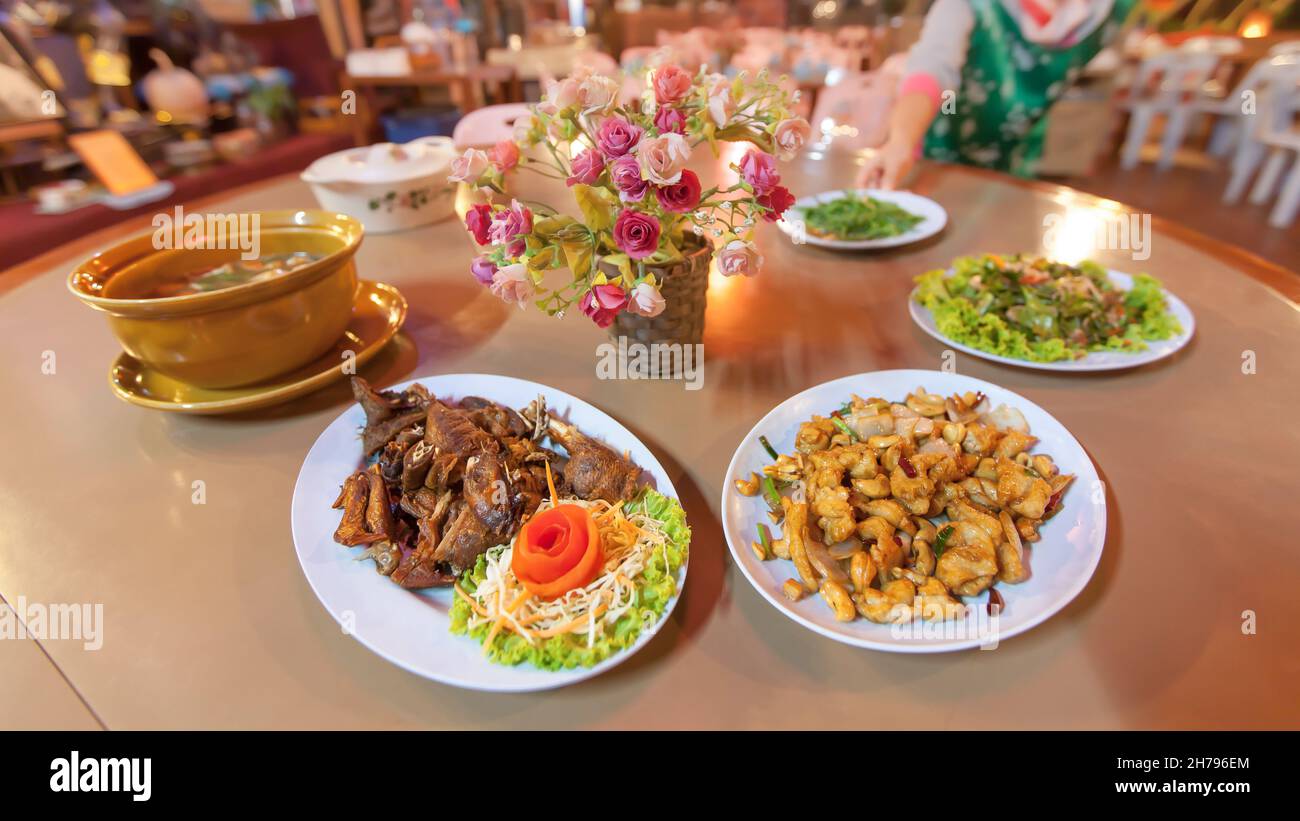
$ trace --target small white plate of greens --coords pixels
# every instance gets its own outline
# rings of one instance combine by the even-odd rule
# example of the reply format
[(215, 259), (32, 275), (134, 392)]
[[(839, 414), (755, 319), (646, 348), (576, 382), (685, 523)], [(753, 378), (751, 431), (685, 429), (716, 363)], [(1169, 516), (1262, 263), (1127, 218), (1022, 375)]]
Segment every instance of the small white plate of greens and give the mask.
[(908, 191), (872, 189), (846, 189), (799, 198), (777, 226), (797, 244), (809, 244), (838, 250), (868, 250), (898, 247), (920, 241), (938, 234), (947, 224), (947, 212), (935, 201)]

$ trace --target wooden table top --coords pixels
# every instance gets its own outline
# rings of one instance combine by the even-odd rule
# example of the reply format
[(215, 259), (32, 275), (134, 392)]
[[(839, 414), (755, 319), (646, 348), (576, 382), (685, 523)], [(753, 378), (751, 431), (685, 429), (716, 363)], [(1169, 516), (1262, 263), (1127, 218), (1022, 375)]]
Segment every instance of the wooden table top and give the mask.
[[(741, 437), (774, 405), (809, 386), (847, 374), (891, 368), (939, 368), (945, 348), (911, 324), (905, 301), (915, 275), (969, 253), (1042, 250), (1049, 213), (1076, 227), (1124, 208), (1083, 194), (953, 167), (925, 166), (912, 188), (948, 209), (950, 226), (933, 241), (882, 255), (848, 255), (793, 245), (769, 225), (758, 236), (768, 267), (754, 280), (714, 279), (709, 297), (703, 390), (687, 392), (678, 382), (612, 382), (596, 379), (597, 348), (605, 334), (575, 312), (561, 321), (508, 308), (468, 276), (469, 241), (455, 221), (401, 234), (367, 237), (357, 257), (362, 276), (396, 284), (411, 302), (405, 341), (362, 371), (379, 384), (440, 373), (489, 372), (533, 379), (585, 398), (624, 422), (656, 452), (679, 490), (694, 531), (689, 579), (681, 603), (658, 637), (618, 670), (575, 687), (544, 694), (503, 696), (456, 690), (415, 677), (372, 654), (343, 632), (317, 601), (299, 569), (290, 532), (289, 505), (298, 468), (320, 431), (351, 402), (343, 384), (278, 408), (232, 417), (189, 417), (122, 404), (109, 392), (105, 374), (118, 349), (104, 321), (69, 295), (63, 282), (74, 261), (149, 224), (145, 219), (88, 237), (0, 275), (0, 351), (9, 410), (0, 433), (8, 476), (0, 490), (0, 594), (10, 601), (102, 604), (102, 648), (91, 650), (78, 641), (0, 642), (4, 663), (28, 670), (4, 682), (4, 708), (0, 725), (144, 727), (367, 728), (1045, 728), (1300, 727), (1295, 695), (1300, 666), (1300, 553), (1290, 543), (1300, 431), (1292, 420), (1300, 393), (1300, 324), (1293, 275), (1233, 247), (1155, 220), (1149, 260), (1118, 249), (1093, 255), (1114, 269), (1154, 273), (1195, 312), (1198, 332), (1188, 348), (1164, 363), (1126, 372), (1073, 376), (1006, 367), (959, 354), (956, 369), (1023, 394), (1055, 415), (1084, 444), (1107, 484), (1110, 527), (1100, 568), (1083, 593), (1060, 614), (993, 651), (921, 656), (864, 652), (812, 634), (770, 607), (733, 567), (722, 535), (718, 505), (728, 462)], [(194, 204), (211, 211), (312, 207), (311, 194), (297, 179), (280, 178)], [(857, 158), (835, 154), (792, 162), (785, 180), (797, 194), (850, 185)], [(1049, 252), (1080, 253), (1079, 237), (1065, 236)], [(192, 504), (193, 481), (206, 485), (206, 505)], [(1256, 613), (1258, 632), (1242, 631), (1245, 611)], [(55, 374), (42, 372), (51, 351), (58, 358)], [(1243, 358), (1253, 355), (1258, 372), (1243, 373)]]

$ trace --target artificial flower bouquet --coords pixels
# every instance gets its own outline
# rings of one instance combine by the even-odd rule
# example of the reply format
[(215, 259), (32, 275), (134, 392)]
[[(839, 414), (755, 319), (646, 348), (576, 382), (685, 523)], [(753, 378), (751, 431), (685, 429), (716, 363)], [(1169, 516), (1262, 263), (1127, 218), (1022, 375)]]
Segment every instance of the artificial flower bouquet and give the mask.
[[(499, 297), (522, 307), (530, 301), (551, 315), (562, 315), (574, 303), (600, 327), (607, 328), (628, 314), (653, 319), (672, 307), (664, 280), (693, 261), (703, 261), (704, 276), (698, 276), (700, 325), (709, 254), (716, 241), (719, 272), (725, 275), (753, 275), (763, 262), (751, 239), (758, 221), (777, 221), (795, 199), (780, 180), (776, 158), (789, 159), (800, 150), (810, 135), (809, 122), (790, 113), (794, 98), (763, 72), (752, 78), (690, 73), (673, 64), (650, 69), (641, 98), (621, 102), (619, 81), (585, 71), (552, 84), (530, 118), (517, 124), (514, 141), (503, 141), (488, 151), (470, 149), (453, 163), (450, 180), (502, 192), (502, 175), (517, 167), (565, 182), (574, 196), (581, 219), (565, 215), (545, 206), (478, 204), (465, 215), (465, 225), (483, 251), (471, 264), (472, 275)], [(754, 146), (732, 168), (739, 178), (706, 185), (686, 165), (701, 144), (744, 141)], [(571, 276), (552, 288), (547, 273), (565, 267)], [(520, 149), (542, 147), (524, 159)]]

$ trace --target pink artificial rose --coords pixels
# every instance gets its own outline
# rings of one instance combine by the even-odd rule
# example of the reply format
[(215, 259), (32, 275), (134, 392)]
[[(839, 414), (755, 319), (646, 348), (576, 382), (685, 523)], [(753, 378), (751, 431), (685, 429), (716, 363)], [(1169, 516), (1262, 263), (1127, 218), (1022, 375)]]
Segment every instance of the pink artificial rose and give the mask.
[(662, 133), (670, 133), (685, 134), (686, 128), (686, 121), (680, 110), (673, 108), (662, 106), (656, 112), (654, 120), (655, 127)]
[(661, 228), (658, 220), (647, 214), (628, 208), (620, 212), (613, 228), (613, 235), (616, 245), (633, 259), (640, 259), (653, 255), (657, 249)]
[(795, 203), (795, 199), (792, 193), (786, 188), (780, 185), (773, 187), (768, 193), (755, 197), (758, 203), (768, 210), (763, 215), (764, 220), (770, 222), (777, 222), (786, 210)]
[(778, 123), (773, 133), (773, 140), (781, 159), (788, 160), (793, 159), (807, 142), (811, 134), (811, 126), (805, 118), (799, 117), (784, 120)]
[(500, 171), (506, 172), (516, 167), (520, 158), (520, 152), (518, 146), (511, 140), (506, 139), (499, 142), (488, 151), (489, 162)]
[(504, 301), (516, 303), (522, 310), (535, 296), (535, 287), (525, 265), (521, 263), (515, 263), (496, 270), (492, 278), (490, 289), (493, 294)]
[(617, 104), (621, 86), (619, 82), (609, 77), (601, 75), (592, 75), (581, 81), (578, 92), (578, 104), (584, 113), (589, 114), (606, 112)]
[(471, 273), (479, 283), (485, 286), (490, 286), (493, 284), (494, 276), (498, 270), (496, 265), (486, 256), (481, 255), (474, 258), (471, 264), (470, 269)]
[(664, 210), (676, 213), (684, 213), (692, 210), (699, 204), (701, 197), (701, 184), (697, 175), (689, 170), (682, 170), (679, 183), (661, 187), (655, 190), (658, 201)]
[(625, 202), (634, 202), (642, 200), (649, 186), (648, 182), (642, 179), (640, 167), (636, 157), (629, 155), (625, 155), (612, 162), (609, 167), (612, 184), (619, 192), (620, 199)]
[(464, 154), (452, 161), (451, 172), (448, 177), (449, 182), (458, 182), (475, 183), (487, 169), (490, 161), (487, 154), (481, 150), (472, 148), (466, 150)]
[(606, 119), (601, 122), (595, 137), (596, 145), (605, 156), (610, 159), (621, 157), (630, 153), (634, 150), (644, 134), (642, 128), (628, 122), (620, 117), (614, 116)]
[(570, 187), (576, 184), (592, 185), (597, 181), (604, 168), (604, 162), (599, 152), (595, 150), (588, 150), (581, 153), (572, 159), (571, 169), (572, 175), (566, 179), (566, 185)]
[(580, 81), (572, 76), (558, 81), (553, 81), (546, 89), (546, 100), (554, 105), (557, 110), (568, 108), (578, 103)]
[(746, 276), (752, 276), (758, 272), (763, 263), (763, 259), (753, 244), (739, 239), (734, 239), (717, 251), (716, 258), (719, 271), (727, 276), (741, 275)]
[(710, 116), (718, 128), (724, 127), (737, 110), (737, 104), (732, 94), (732, 83), (723, 75), (713, 75), (706, 86), (707, 96), (707, 106)]
[(742, 159), (738, 166), (742, 180), (751, 186), (755, 195), (760, 196), (767, 194), (780, 182), (780, 176), (776, 169), (776, 163), (775, 158), (765, 152), (753, 148)]
[(691, 151), (689, 144), (683, 136), (675, 133), (665, 133), (658, 137), (642, 139), (636, 151), (643, 178), (657, 185), (676, 184), (680, 179), (682, 169), (689, 159)]
[(641, 282), (631, 292), (626, 310), (632, 313), (650, 318), (657, 316), (663, 312), (666, 306), (666, 301), (657, 287), (647, 282)]
[(652, 85), (657, 103), (661, 106), (675, 103), (683, 99), (690, 91), (692, 84), (692, 79), (690, 74), (675, 64), (667, 64), (655, 70), (652, 80)]
[(628, 296), (620, 286), (612, 284), (595, 285), (583, 297), (580, 303), (580, 309), (582, 313), (590, 318), (601, 328), (606, 328), (610, 326), (619, 312), (628, 304)]
[(476, 204), (465, 214), (465, 222), (467, 229), (472, 235), (478, 245), (486, 245), (490, 243), (489, 231), (493, 217), (493, 210), (491, 206), (486, 204)]
[(526, 249), (525, 236), (532, 232), (533, 218), (532, 212), (516, 200), (512, 200), (510, 208), (495, 212), (489, 231), (490, 240), (495, 244), (504, 245), (508, 254), (513, 257), (521, 256)]

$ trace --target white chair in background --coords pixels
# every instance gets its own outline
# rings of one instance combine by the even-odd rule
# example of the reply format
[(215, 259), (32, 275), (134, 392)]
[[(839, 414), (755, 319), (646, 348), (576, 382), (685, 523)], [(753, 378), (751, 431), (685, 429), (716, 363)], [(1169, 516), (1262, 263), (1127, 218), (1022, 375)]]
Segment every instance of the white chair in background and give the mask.
[[(1254, 79), (1255, 105), (1254, 113), (1242, 116), (1237, 146), (1230, 165), (1230, 178), (1223, 197), (1225, 204), (1237, 204), (1269, 151), (1262, 139), (1265, 135), (1281, 132), (1287, 121), (1287, 113), (1277, 103), (1286, 99), (1286, 87), (1295, 85), (1300, 67), (1300, 55), (1283, 55), (1260, 61), (1251, 71), (1256, 74)], [(1287, 151), (1275, 151), (1256, 183), (1250, 200), (1260, 205), (1270, 197), (1284, 169)], [(1275, 86), (1283, 90), (1281, 94), (1270, 93)]]
[(1204, 97), (1193, 101), (1193, 107), (1198, 115), (1215, 118), (1207, 151), (1211, 156), (1222, 157), (1230, 153), (1247, 130), (1246, 117), (1247, 103), (1252, 97), (1257, 105), (1259, 90), (1264, 76), (1268, 70), (1268, 60), (1260, 60), (1253, 65), (1238, 84), (1227, 94), (1221, 98)]
[(1292, 224), (1300, 208), (1300, 129), (1295, 120), (1300, 110), (1300, 62), (1289, 64), (1276, 80), (1267, 87), (1261, 106), (1268, 109), (1266, 116), (1261, 118), (1260, 142), (1271, 149), (1270, 156), (1251, 196), (1251, 202), (1261, 205), (1271, 197), (1273, 188), (1287, 163), (1291, 163), (1291, 170), (1282, 186), (1269, 219), (1270, 226), (1284, 228)]
[(1238, 37), (1218, 35), (1205, 35), (1188, 38), (1180, 47), (1181, 50), (1196, 52), (1206, 52), (1221, 56), (1229, 56), (1241, 53), (1244, 48), (1242, 41)]
[[(1126, 138), (1121, 151), (1121, 168), (1131, 170), (1138, 165), (1147, 135), (1156, 116), (1162, 114), (1167, 117), (1157, 167), (1163, 170), (1172, 166), (1175, 153), (1182, 142), (1195, 111), (1190, 98), (1195, 98), (1218, 65), (1219, 55), (1208, 48), (1197, 45), (1155, 54), (1142, 60), (1130, 89), (1130, 96), (1122, 105), (1131, 111)], [(1154, 81), (1157, 85), (1154, 93), (1147, 95), (1146, 90)]]
[(1288, 40), (1277, 43), (1271, 47), (1268, 52), (1268, 56), (1280, 56), (1300, 53), (1300, 38)]

